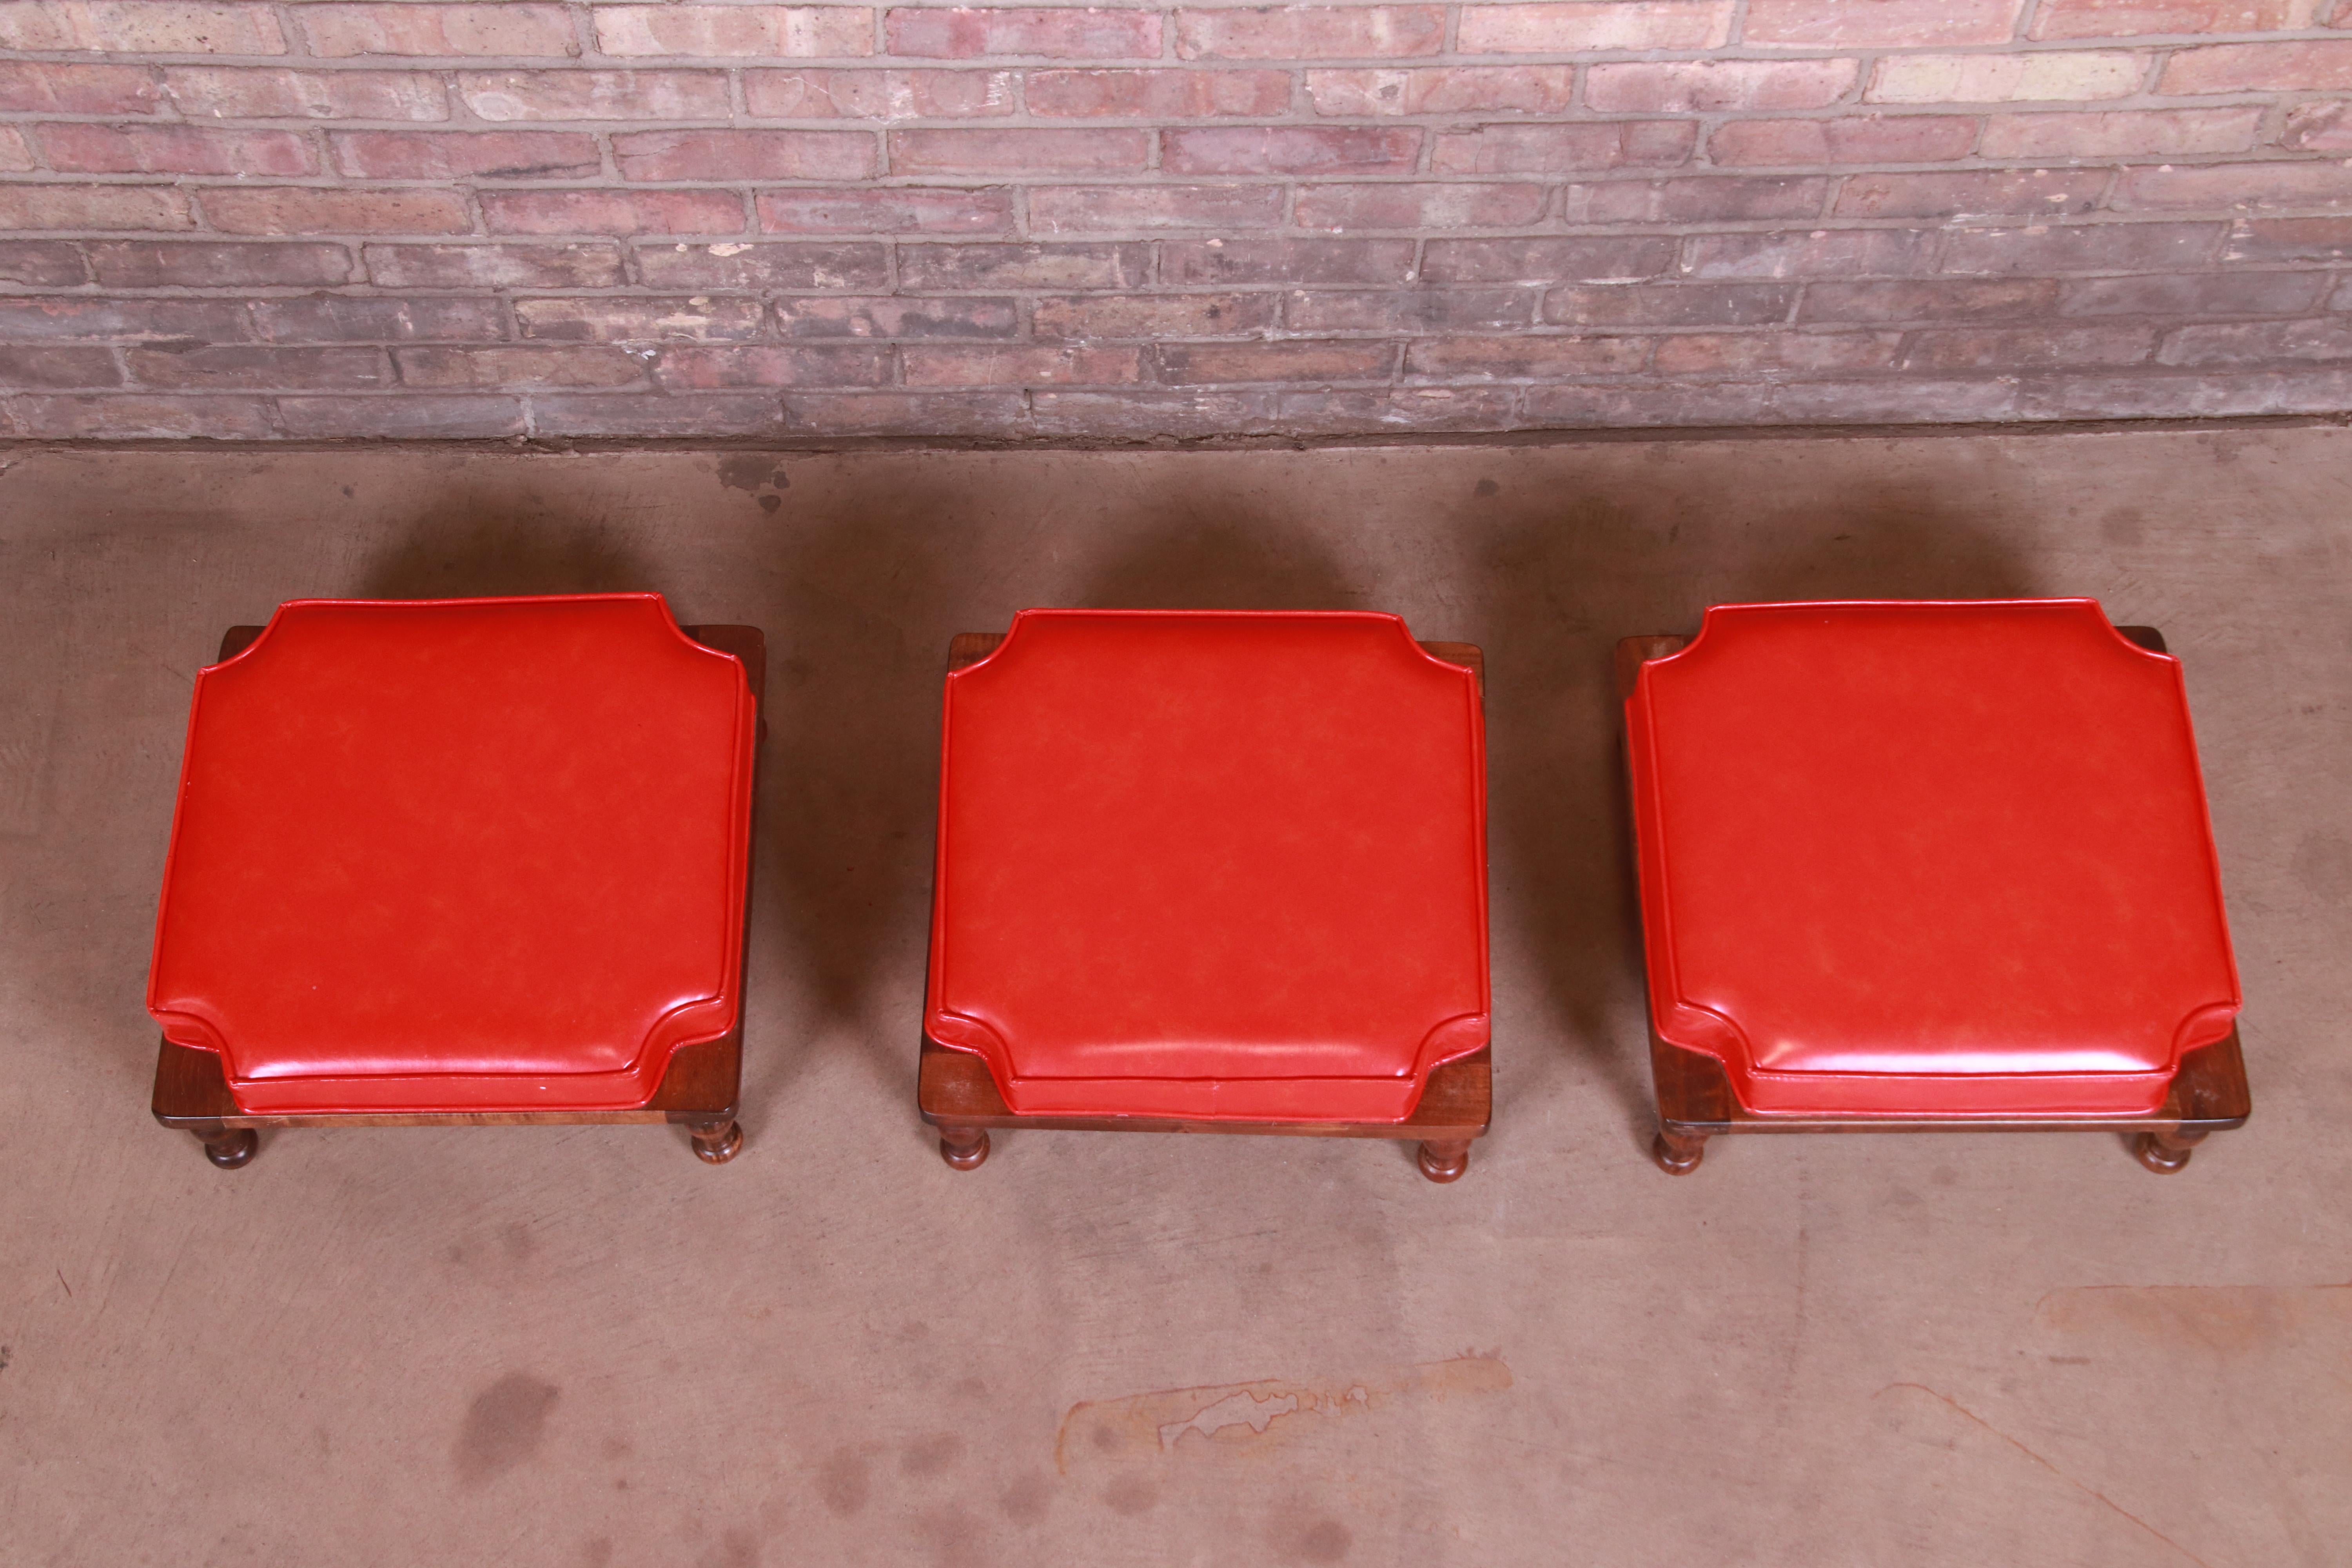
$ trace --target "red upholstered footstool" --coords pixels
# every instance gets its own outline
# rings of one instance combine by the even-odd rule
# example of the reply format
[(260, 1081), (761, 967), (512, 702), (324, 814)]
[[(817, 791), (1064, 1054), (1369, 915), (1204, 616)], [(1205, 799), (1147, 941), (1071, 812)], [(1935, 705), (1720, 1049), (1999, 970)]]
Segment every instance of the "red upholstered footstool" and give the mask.
[(225, 1169), (249, 1160), (261, 1125), (672, 1121), (687, 1125), (700, 1157), (719, 1163), (736, 1151), (744, 934), (764, 641), (751, 626), (678, 627), (658, 595), (433, 602), (289, 602), (265, 627), (232, 627), (216, 664), (197, 676), (147, 1002), (164, 1032), (152, 1105), (159, 1121), (194, 1132)]
[(2149, 1169), (2178, 1171), (2207, 1133), (2242, 1124), (2250, 1106), (2235, 1026), (2240, 996), (2180, 669), (2152, 628), (2111, 626), (2096, 602), (1843, 603), (1716, 606), (1696, 637), (1636, 637), (1620, 644), (1660, 1118), (1656, 1159), (1675, 1173), (1696, 1167), (1709, 1134), (1733, 1131), (1952, 1128), (2124, 1130)]
[(992, 1128), (1297, 1133), (1420, 1140), (1420, 1168), (1436, 1182), (1458, 1178), (1488, 1120), (1490, 1091), (1480, 656), (1467, 644), (1415, 644), (1400, 618), (1371, 614), (1024, 611), (1008, 634), (958, 637), (946, 684), (941, 801), (919, 1104), (951, 1166), (979, 1165)]

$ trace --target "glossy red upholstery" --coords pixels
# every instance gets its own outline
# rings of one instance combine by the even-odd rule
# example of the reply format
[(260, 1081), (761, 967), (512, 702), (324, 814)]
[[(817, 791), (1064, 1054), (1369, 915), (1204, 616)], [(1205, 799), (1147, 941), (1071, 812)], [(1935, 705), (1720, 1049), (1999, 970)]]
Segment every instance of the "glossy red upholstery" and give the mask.
[(148, 1005), (172, 1041), (220, 1053), (236, 1102), (249, 1114), (618, 1110), (647, 1102), (677, 1047), (725, 1036), (738, 1017), (756, 712), (741, 664), (684, 637), (658, 595), (393, 603), (302, 601), (285, 604), (250, 648), (198, 674), (151, 974)]
[(1992, 603), (1718, 605), (1686, 649), (1643, 666), (1626, 713), (1654, 1025), (1666, 1043), (1721, 1058), (1746, 1108), (1762, 1113), (2117, 1115), (2158, 1109), (2181, 1053), (2228, 1034), (2240, 1001), (2180, 668), (2117, 635), (2094, 600)]
[(1176, 1116), (1193, 1119), (1392, 1121), (1411, 1115), (1430, 1069), (1488, 1041), (1482, 715), (1474, 672), (1426, 655), (1395, 616), (1366, 614), (1025, 611), (991, 656), (948, 677), (939, 847), (926, 1029), (937, 1043), (982, 1055), (1016, 1114)]

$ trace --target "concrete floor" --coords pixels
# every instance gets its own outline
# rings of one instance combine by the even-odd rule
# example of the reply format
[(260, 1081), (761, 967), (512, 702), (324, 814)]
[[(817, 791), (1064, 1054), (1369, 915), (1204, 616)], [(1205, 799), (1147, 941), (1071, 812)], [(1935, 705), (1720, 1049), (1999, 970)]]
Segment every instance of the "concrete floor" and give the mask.
[[(2352, 1547), (2352, 1170), (2343, 993), (2352, 968), (2352, 430), (2263, 429), (1153, 454), (0, 452), (0, 1563), (35, 1564), (2341, 1564)], [(1637, 947), (1618, 810), (1608, 650), (1622, 633), (1686, 629), (1717, 599), (2095, 594), (2116, 619), (2158, 624), (2187, 663), (2243, 976), (2255, 1119), (2159, 1179), (2105, 1135), (1746, 1140), (1675, 1181), (1650, 1165)], [(626, 588), (661, 589), (684, 618), (763, 624), (774, 696), (753, 941), (744, 1154), (713, 1171), (663, 1128), (287, 1131), (231, 1174), (146, 1115), (154, 1043), (142, 993), (191, 676), (225, 628), (294, 596)], [(948, 636), (1048, 604), (1363, 606), (1402, 611), (1420, 637), (1478, 640), (1489, 656), (1497, 1098), (1495, 1130), (1457, 1186), (1422, 1182), (1402, 1145), (1288, 1140), (1006, 1135), (976, 1174), (943, 1167), (912, 1110), (940, 673)]]

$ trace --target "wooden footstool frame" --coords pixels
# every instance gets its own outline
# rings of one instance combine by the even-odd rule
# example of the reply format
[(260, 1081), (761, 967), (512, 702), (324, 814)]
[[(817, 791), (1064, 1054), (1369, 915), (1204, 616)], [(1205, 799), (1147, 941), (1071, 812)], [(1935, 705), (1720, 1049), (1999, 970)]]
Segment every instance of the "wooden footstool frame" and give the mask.
[[(668, 1123), (687, 1128), (695, 1155), (709, 1164), (727, 1163), (740, 1151), (743, 1137), (738, 1120), (743, 1025), (740, 1007), (736, 1026), (721, 1038), (677, 1047), (653, 1097), (642, 1107), (608, 1111), (250, 1114), (237, 1108), (218, 1054), (162, 1040), (152, 1097), (152, 1113), (161, 1125), (194, 1134), (215, 1166), (232, 1170), (248, 1163), (258, 1148), (258, 1128), (326, 1127)], [(759, 719), (757, 739), (764, 741), (764, 635), (759, 627), (712, 624), (681, 627), (689, 639), (735, 657), (744, 667)], [(261, 626), (236, 626), (224, 635), (216, 662), (225, 662), (245, 649), (266, 630)], [(755, 748), (752, 841), (755, 845), (758, 753)], [(749, 920), (743, 924), (748, 954)], [(744, 897), (750, 902), (749, 868)]]
[[(2164, 1105), (2152, 1113), (2111, 1116), (1885, 1115), (1856, 1113), (1811, 1116), (1755, 1113), (1742, 1105), (1719, 1058), (1663, 1041), (1652, 1026), (1649, 1039), (1660, 1126), (1650, 1150), (1654, 1162), (1670, 1174), (1686, 1174), (1700, 1167), (1707, 1138), (1733, 1132), (1988, 1131), (2111, 1131), (2124, 1134), (2134, 1155), (2151, 1172), (2172, 1174), (2185, 1168), (2196, 1145), (2211, 1133), (2241, 1128), (2251, 1114), (2251, 1097), (2237, 1029), (2220, 1041), (2183, 1053)], [(1622, 638), (1616, 647), (1615, 671), (1621, 715), (1644, 662), (1677, 653), (1693, 640), (1689, 636), (1657, 635)], [(2151, 626), (2116, 626), (2120, 635), (2153, 653), (2168, 652), (2162, 634)]]
[[(984, 1059), (972, 1053), (942, 1047), (925, 1035), (919, 1039), (918, 1101), (920, 1119), (939, 1131), (940, 1156), (960, 1172), (976, 1169), (991, 1152), (990, 1130), (1022, 1129), (1050, 1131), (1244, 1134), (1379, 1139), (1418, 1142), (1416, 1166), (1432, 1183), (1453, 1183), (1467, 1172), (1472, 1142), (1489, 1130), (1492, 1098), (1491, 1046), (1431, 1069), (1413, 1113), (1401, 1121), (1186, 1120), (1147, 1116), (1080, 1117), (1014, 1114), (1006, 1105)], [(965, 633), (952, 637), (948, 666), (950, 673), (982, 659), (1005, 639), (1005, 633)], [(1472, 668), (1484, 692), (1483, 652), (1474, 644), (1422, 640), (1419, 646), (1436, 658)]]

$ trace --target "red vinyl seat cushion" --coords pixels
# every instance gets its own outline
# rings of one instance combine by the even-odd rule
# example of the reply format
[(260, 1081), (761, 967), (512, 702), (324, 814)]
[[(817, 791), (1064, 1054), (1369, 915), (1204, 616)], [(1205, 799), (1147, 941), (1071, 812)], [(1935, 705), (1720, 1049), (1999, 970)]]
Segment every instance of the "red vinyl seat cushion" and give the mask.
[(1759, 1113), (2114, 1115), (2158, 1109), (2181, 1053), (2228, 1034), (2241, 1000), (2179, 664), (2121, 637), (2094, 601), (1717, 605), (1687, 648), (1643, 665), (1626, 709), (1654, 1025), (1666, 1043), (1720, 1057), (1744, 1105)]
[(469, 601), (287, 603), (250, 647), (197, 677), (150, 982), (149, 1006), (172, 1041), (218, 1052), (236, 1103), (255, 1114), (615, 1110), (647, 1102), (677, 1047), (725, 1036), (738, 1017), (756, 712), (741, 664), (684, 637), (657, 595)]
[(1430, 1068), (1482, 1047), (1488, 1039), (1481, 707), (1473, 671), (1429, 657), (1395, 616), (1367, 614), (1028, 611), (991, 656), (949, 676), (927, 1031), (940, 1045), (981, 1053), (1015, 1113), (1265, 1120), (1396, 1121), (1410, 1115)]

